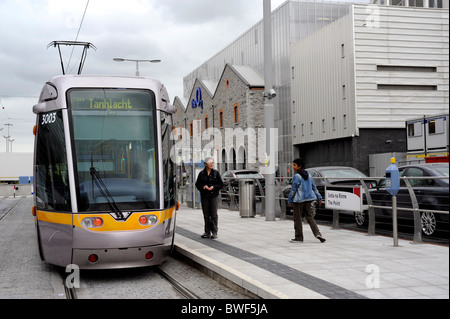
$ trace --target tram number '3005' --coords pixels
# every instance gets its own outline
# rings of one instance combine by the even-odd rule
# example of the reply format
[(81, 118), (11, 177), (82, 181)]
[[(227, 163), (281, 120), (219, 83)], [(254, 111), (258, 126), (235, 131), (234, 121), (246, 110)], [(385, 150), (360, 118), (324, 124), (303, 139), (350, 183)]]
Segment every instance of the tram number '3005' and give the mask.
[(42, 120), (41, 125), (51, 124), (55, 122), (56, 120), (56, 112), (53, 113), (45, 114), (42, 116)]

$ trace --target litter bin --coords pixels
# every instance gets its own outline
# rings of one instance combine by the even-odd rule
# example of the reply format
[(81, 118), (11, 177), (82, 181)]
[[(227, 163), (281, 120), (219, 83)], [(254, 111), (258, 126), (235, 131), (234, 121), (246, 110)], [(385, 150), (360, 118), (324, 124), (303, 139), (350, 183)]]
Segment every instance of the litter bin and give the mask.
[(254, 217), (256, 213), (255, 190), (255, 181), (252, 179), (239, 179), (239, 206), (240, 216), (245, 218), (250, 217)]

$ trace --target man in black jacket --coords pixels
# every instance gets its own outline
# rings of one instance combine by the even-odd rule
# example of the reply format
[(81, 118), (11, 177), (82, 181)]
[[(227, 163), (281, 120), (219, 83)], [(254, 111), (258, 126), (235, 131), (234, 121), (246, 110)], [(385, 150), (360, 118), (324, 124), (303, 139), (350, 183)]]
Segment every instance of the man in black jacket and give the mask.
[(205, 160), (205, 169), (199, 173), (195, 186), (200, 191), (201, 195), (202, 210), (204, 215), (205, 227), (204, 226), (205, 233), (200, 237), (205, 238), (217, 239), (218, 223), (218, 215), (217, 213), (219, 201), (219, 196), (218, 196), (223, 184), (219, 172), (213, 168), (214, 161), (212, 157)]

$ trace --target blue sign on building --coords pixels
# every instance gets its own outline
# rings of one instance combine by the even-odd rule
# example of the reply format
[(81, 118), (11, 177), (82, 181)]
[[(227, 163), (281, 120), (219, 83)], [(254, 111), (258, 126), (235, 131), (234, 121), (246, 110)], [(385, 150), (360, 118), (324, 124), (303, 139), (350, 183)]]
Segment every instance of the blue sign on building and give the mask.
[(199, 107), (203, 109), (203, 104), (201, 88), (199, 87), (197, 87), (196, 92), (196, 98), (191, 100), (193, 101), (190, 103), (192, 104), (192, 108), (194, 108)]

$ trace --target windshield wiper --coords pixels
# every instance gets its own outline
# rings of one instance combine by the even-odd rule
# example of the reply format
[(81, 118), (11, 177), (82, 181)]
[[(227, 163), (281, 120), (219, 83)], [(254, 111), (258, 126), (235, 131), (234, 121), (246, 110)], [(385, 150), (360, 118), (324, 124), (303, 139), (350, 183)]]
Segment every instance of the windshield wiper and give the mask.
[[(103, 197), (105, 197), (107, 201), (111, 208), (118, 218), (117, 219), (121, 220), (125, 219), (122, 212), (115, 201), (113, 197), (104, 183), (97, 170), (93, 165), (93, 151), (91, 148), (91, 162), (90, 173), (92, 180), (93, 185), (95, 181), (95, 183), (99, 189)], [(92, 184), (92, 190), (94, 193), (94, 188)]]

